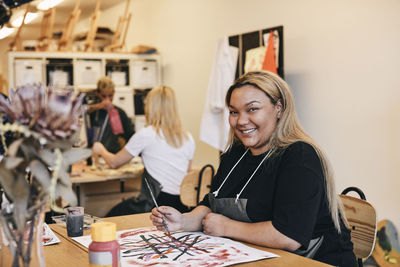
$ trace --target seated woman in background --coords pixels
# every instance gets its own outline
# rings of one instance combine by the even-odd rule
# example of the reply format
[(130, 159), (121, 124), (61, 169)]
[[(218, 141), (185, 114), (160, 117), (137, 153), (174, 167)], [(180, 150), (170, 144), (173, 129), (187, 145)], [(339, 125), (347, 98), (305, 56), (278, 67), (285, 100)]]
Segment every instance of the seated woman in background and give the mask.
[[(145, 110), (146, 126), (133, 135), (128, 142), (125, 147), (116, 154), (111, 153), (99, 142), (94, 143), (93, 148), (93, 153), (101, 156), (111, 168), (116, 168), (127, 163), (135, 156), (141, 156), (145, 169), (144, 175), (151, 184), (152, 190), (159, 205), (169, 205), (181, 211), (187, 211), (187, 207), (182, 204), (180, 200), (180, 186), (184, 177), (191, 167), (191, 161), (194, 155), (195, 145), (192, 135), (183, 128), (178, 113), (176, 100), (174, 92), (170, 87), (160, 86), (152, 89), (145, 98)], [(135, 199), (129, 199), (119, 204), (111, 210), (107, 216), (113, 216), (129, 214), (137, 212)], [(150, 198), (151, 207), (147, 210), (138, 210), (143, 212), (150, 211), (154, 204)], [(147, 189), (145, 182), (142, 182), (142, 192)]]
[(188, 213), (183, 214), (170, 207), (154, 208), (150, 217), (154, 225), (160, 230), (165, 230), (162, 222), (163, 216), (170, 231), (201, 231), (210, 235), (227, 237), (267, 247), (287, 250), (320, 261), (337, 266), (357, 266), (350, 237), (350, 233), (343, 220), (343, 208), (335, 191), (333, 172), (325, 155), (319, 146), (308, 136), (299, 123), (296, 115), (293, 98), (288, 85), (278, 76), (269, 72), (249, 72), (240, 77), (229, 89), (226, 96), (226, 104), (229, 108), (230, 138), (228, 150), (222, 155), (218, 171), (213, 180), (211, 191), (195, 209)]

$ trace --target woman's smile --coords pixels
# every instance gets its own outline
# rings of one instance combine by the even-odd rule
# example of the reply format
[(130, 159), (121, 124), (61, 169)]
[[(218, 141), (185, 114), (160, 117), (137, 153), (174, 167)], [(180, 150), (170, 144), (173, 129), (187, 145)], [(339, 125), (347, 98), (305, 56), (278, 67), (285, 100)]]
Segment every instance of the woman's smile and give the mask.
[(250, 128), (252, 129), (242, 130), (238, 130), (244, 134), (254, 133), (252, 132), (256, 131), (256, 128)]

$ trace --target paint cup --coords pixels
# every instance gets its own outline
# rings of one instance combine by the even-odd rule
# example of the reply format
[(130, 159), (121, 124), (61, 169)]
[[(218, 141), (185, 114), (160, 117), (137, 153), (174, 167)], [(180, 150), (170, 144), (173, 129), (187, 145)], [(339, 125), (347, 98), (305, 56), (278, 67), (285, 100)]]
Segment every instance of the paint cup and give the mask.
[(66, 223), (67, 229), (67, 233), (69, 237), (75, 237), (82, 236), (83, 234), (83, 230), (84, 212), (84, 208), (82, 207), (69, 207), (65, 210), (67, 210)]

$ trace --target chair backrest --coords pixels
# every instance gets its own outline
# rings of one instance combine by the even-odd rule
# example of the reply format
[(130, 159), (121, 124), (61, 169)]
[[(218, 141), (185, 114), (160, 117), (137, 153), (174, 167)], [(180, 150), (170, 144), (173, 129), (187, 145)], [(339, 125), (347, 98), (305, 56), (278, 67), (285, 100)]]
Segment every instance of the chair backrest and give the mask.
[(371, 204), (364, 200), (350, 196), (345, 195), (341, 194), (340, 197), (344, 206), (345, 214), (349, 224), (351, 228), (351, 239), (353, 243), (354, 247), (354, 253), (358, 259), (365, 258), (371, 255), (374, 247), (376, 235), (377, 227), (377, 220), (376, 213), (374, 208)]
[(198, 202), (202, 200), (206, 194), (210, 192), (211, 185), (212, 179), (214, 175), (214, 168), (210, 165), (206, 165), (202, 167), (192, 167), (191, 171), (187, 173), (181, 184), (180, 193), (180, 197), (181, 201), (185, 206), (190, 207), (195, 207), (198, 203)]

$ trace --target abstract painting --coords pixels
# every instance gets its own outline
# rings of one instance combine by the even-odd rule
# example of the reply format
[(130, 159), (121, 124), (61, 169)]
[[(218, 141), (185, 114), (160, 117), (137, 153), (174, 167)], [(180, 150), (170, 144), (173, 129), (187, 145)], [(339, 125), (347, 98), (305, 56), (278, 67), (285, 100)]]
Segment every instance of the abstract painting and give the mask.
[[(117, 232), (117, 239), (121, 248), (121, 265), (124, 266), (192, 266), (226, 266), (239, 263), (254, 261), (267, 258), (278, 257), (277, 255), (250, 247), (238, 242), (225, 238), (215, 237), (203, 234), (202, 232), (176, 232), (169, 235), (163, 232), (159, 231), (154, 227), (148, 227)], [(90, 236), (83, 236), (83, 237), (72, 238), (87, 247), (90, 243)]]

